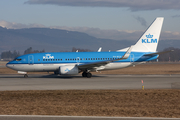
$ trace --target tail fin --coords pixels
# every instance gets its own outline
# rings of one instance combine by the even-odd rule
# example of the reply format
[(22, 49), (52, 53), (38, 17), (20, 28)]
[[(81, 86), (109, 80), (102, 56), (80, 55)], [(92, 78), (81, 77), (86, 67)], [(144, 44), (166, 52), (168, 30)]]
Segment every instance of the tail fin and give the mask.
[(156, 18), (152, 24), (150, 26), (145, 32), (134, 46), (132, 51), (141, 52), (156, 52), (157, 47), (159, 40), (161, 30), (164, 18), (163, 17), (160, 17)]

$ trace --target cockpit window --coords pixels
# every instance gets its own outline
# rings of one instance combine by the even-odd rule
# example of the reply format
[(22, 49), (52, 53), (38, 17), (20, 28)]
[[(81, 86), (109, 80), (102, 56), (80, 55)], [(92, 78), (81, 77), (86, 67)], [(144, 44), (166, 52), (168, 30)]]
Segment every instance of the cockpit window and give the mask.
[(18, 58), (20, 59), (15, 59), (15, 61), (21, 61), (23, 59)]

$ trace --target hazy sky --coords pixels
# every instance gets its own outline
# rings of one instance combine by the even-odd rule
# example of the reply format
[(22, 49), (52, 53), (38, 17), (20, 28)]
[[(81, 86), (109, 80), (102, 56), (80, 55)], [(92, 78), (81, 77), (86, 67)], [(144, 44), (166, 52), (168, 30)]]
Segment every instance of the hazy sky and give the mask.
[(163, 17), (165, 18), (162, 35), (162, 39), (167, 40), (171, 39), (180, 40), (180, 0), (0, 0), (0, 26), (8, 28), (18, 29), (19, 28), (42, 27), (46, 27), (77, 31), (83, 32), (87, 33), (96, 37), (113, 39), (120, 40), (124, 39), (131, 40), (139, 38), (142, 33), (153, 21), (157, 17)]

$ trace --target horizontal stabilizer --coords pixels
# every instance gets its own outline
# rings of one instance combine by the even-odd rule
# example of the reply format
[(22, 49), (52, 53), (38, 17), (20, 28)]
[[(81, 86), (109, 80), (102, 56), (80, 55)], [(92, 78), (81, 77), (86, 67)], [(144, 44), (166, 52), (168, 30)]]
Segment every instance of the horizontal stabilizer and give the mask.
[(146, 54), (143, 56), (152, 56), (162, 54), (170, 52), (173, 52), (175, 50), (171, 50), (167, 51), (157, 52), (156, 53)]

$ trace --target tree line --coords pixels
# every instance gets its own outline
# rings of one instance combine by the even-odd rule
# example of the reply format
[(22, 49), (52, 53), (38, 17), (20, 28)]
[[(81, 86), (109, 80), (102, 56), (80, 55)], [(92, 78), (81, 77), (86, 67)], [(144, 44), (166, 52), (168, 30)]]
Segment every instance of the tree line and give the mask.
[(159, 59), (158, 57), (158, 61), (163, 62), (168, 62), (166, 61), (173, 62), (180, 62), (180, 49), (179, 48), (169, 47), (170, 48), (166, 48), (162, 51), (165, 51), (174, 50), (174, 51), (163, 54), (160, 54)]
[[(13, 50), (15, 51), (5, 51), (1, 53), (1, 60), (12, 60), (21, 55), (19, 51)], [(23, 55), (27, 54), (36, 53), (42, 53), (46, 51), (44, 50), (40, 50), (42, 51), (37, 50), (33, 50), (33, 49), (34, 48), (30, 47), (28, 48), (24, 51)], [(72, 50), (72, 52), (78, 52), (76, 51), (81, 52), (87, 52), (92, 51), (88, 49), (84, 49), (78, 48), (73, 47)], [(64, 52), (70, 52), (68, 51), (61, 51)]]
[[(180, 62), (180, 49), (178, 48), (168, 47), (170, 48), (165, 48), (163, 51), (175, 50), (173, 52), (169, 52), (164, 54), (160, 54), (159, 58), (158, 56), (158, 61), (161, 62), (168, 62), (166, 61), (175, 62)], [(1, 53), (1, 60), (12, 60), (17, 57), (21, 55), (19, 51), (13, 50), (15, 51), (5, 51)], [(46, 51), (44, 50), (40, 50), (42, 51), (37, 50), (33, 50), (32, 47), (29, 47), (29, 48), (25, 50), (23, 54), (38, 53), (42, 53)], [(89, 52), (92, 50), (87, 49), (75, 48), (74, 46), (72, 49), (72, 52)]]
[[(1, 60), (12, 60), (21, 55), (19, 51), (13, 50), (15, 51), (5, 51), (1, 53)], [(23, 54), (26, 55), (24, 54), (37, 53), (42, 53), (46, 51), (44, 50), (41, 51), (37, 50), (33, 50), (32, 47), (29, 47), (29, 48), (25, 50)]]
[(15, 50), (13, 52), (9, 51), (2, 52), (1, 55), (1, 60), (12, 60), (12, 59), (17, 57), (20, 56), (20, 52)]

